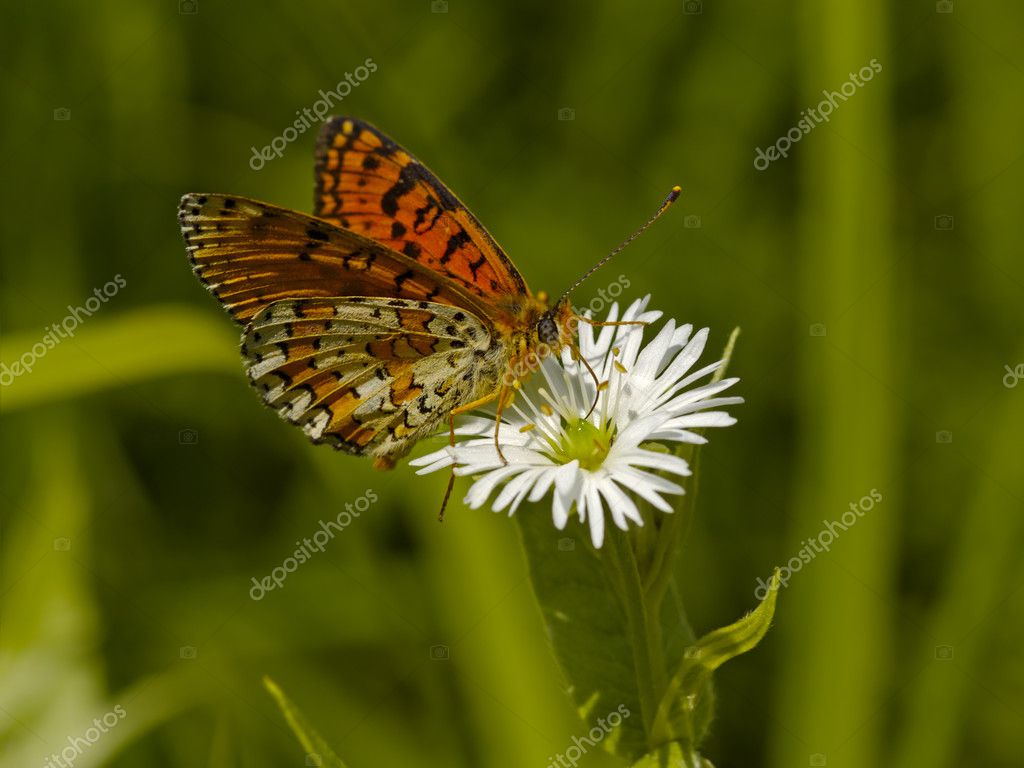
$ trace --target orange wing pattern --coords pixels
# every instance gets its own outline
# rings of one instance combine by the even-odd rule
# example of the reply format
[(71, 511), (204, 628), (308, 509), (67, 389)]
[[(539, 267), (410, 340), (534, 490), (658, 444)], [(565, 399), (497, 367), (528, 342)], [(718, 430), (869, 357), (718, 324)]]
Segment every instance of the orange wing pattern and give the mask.
[(335, 117), (326, 122), (318, 139), (315, 174), (316, 178), (315, 215), (385, 245), (434, 270), (474, 294), (489, 298), (530, 296), (524, 278), (480, 223), (435, 175), (391, 139), (366, 122), (350, 117)]
[(243, 335), (242, 351), (250, 379), (266, 403), (291, 423), (301, 427), (314, 443), (326, 442), (349, 453), (373, 455), (384, 468), (408, 452), (418, 439), (430, 434), (443, 417), (460, 404), (474, 397), (477, 390), (495, 386), (496, 376), (487, 329), (477, 317), (458, 308), (442, 304), (395, 299), (350, 297), (346, 298), (313, 298), (277, 301), (255, 315)]
[(334, 296), (372, 296), (438, 302), (474, 311), (479, 316), (488, 318), (482, 300), (430, 270), (425, 264), (323, 220), (243, 197), (195, 193), (183, 196), (179, 209), (179, 220), (195, 274), (242, 325), (261, 309), (276, 300)]

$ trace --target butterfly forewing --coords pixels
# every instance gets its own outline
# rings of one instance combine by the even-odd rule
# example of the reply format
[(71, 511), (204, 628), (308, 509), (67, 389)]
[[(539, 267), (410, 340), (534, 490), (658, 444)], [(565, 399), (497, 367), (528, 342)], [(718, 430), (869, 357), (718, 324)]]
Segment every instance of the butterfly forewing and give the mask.
[(510, 260), (474, 216), (434, 174), (391, 139), (366, 122), (354, 118), (342, 117), (329, 119), (321, 131), (317, 146), (315, 214), (388, 246), (421, 263), (480, 297), (529, 296), (525, 281)]
[(195, 273), (239, 322), (246, 322), (261, 309), (274, 301), (291, 298), (338, 296), (381, 296), (444, 303), (481, 311), (481, 300), (422, 264), (387, 247), (321, 219), (247, 198), (214, 194), (191, 194), (183, 196), (179, 209), (179, 220)]
[(430, 433), (451, 410), (470, 399), (482, 383), (492, 386), (493, 363), (488, 356), (491, 338), (485, 325), (473, 314), (448, 305), (396, 299), (348, 297), (276, 301), (253, 318), (246, 329), (242, 347), (250, 379), (266, 403), (288, 421), (301, 427), (314, 442), (327, 442), (350, 453), (375, 455), (384, 466), (407, 453), (415, 442)]

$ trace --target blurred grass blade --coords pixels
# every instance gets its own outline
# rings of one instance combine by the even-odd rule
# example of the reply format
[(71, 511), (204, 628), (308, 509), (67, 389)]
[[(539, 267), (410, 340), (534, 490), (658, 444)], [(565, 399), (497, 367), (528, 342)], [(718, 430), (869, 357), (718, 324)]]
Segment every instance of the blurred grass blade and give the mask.
[(791, 614), (805, 618), (787, 624), (782, 636), (782, 678), (773, 712), (787, 728), (771, 728), (768, 765), (778, 768), (808, 762), (808, 752), (826, 754), (830, 765), (841, 750), (843, 766), (884, 765), (885, 718), (871, 717), (891, 692), (893, 648), (899, 646), (893, 630), (893, 598), (898, 544), (897, 517), (904, 479), (897, 467), (904, 415), (898, 363), (912, 351), (901, 344), (906, 328), (899, 324), (896, 261), (892, 159), (892, 90), (898, 57), (890, 56), (889, 25), (892, 6), (877, 0), (854, 4), (807, 1), (799, 5), (800, 36), (796, 69), (801, 76), (800, 104), (813, 105), (877, 56), (884, 69), (837, 110), (828, 126), (816, 129), (793, 156), (803, 199), (799, 216), (800, 256), (797, 266), (801, 320), (813, 324), (796, 346), (799, 355), (797, 401), (801, 408), (798, 463), (793, 468), (794, 511), (787, 523), (790, 532), (777, 557), (788, 558), (803, 546), (803, 540), (821, 528), (825, 511), (842, 510), (873, 487), (884, 493), (884, 506), (843, 539), (841, 552), (827, 556), (828, 567), (819, 567), (787, 588), (786, 599)]
[[(0, 409), (5, 412), (77, 397), (100, 390), (133, 384), (160, 376), (199, 370), (232, 373), (239, 372), (237, 336), (232, 332), (232, 326), (214, 313), (174, 305), (136, 310), (108, 319), (101, 316), (84, 323), (76, 333), (35, 359), (32, 370), (15, 377), (3, 390)], [(44, 332), (22, 332), (4, 337), (2, 364), (9, 367), (41, 342)]]
[(307, 765), (311, 764), (328, 768), (347, 768), (344, 762), (335, 754), (331, 748), (308, 722), (304, 716), (271, 678), (264, 677), (263, 682), (265, 687), (277, 703), (287, 723), (307, 753)]
[[(1013, 632), (1009, 624), (1014, 611), (1008, 604), (1019, 599), (1020, 542), (1024, 536), (1024, 517), (1020, 513), (1020, 499), (1024, 498), (1024, 475), (1021, 471), (1020, 445), (1024, 427), (1024, 398), (1010, 398), (994, 423), (998, 425), (987, 453), (978, 463), (985, 469), (979, 473), (946, 565), (942, 591), (920, 635), (915, 664), (927, 663), (923, 673), (916, 676), (907, 696), (905, 722), (898, 736), (890, 764), (902, 768), (926, 765), (941, 768), (956, 765), (971, 724), (986, 717), (976, 700), (1005, 710), (1019, 722), (1019, 707), (1006, 705), (989, 687), (979, 688), (975, 682), (985, 677), (988, 669), (997, 669), (1014, 680), (1009, 659), (992, 657), (1000, 634)], [(1007, 742), (1007, 753), (1013, 753), (1013, 741)], [(942, 648), (949, 647), (947, 656), (938, 655)]]

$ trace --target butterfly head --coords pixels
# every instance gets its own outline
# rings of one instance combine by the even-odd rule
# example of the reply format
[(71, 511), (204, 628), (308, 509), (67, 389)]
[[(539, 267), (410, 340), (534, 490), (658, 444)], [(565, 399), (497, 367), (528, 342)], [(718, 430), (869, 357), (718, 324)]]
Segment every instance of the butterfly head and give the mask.
[(510, 376), (509, 383), (523, 381), (539, 369), (542, 360), (550, 356), (558, 357), (565, 348), (573, 348), (577, 319), (567, 298), (562, 299), (552, 307), (548, 306), (547, 297), (540, 292), (520, 309), (515, 329), (511, 335)]
[(577, 317), (573, 310), (568, 297), (562, 297), (555, 305), (544, 310), (537, 319), (534, 328), (535, 342), (537, 346), (547, 349), (556, 354), (566, 347), (572, 345), (576, 330)]
[(546, 312), (537, 323), (536, 330), (537, 337), (539, 342), (544, 344), (551, 345), (557, 344), (560, 338), (558, 325), (551, 312)]

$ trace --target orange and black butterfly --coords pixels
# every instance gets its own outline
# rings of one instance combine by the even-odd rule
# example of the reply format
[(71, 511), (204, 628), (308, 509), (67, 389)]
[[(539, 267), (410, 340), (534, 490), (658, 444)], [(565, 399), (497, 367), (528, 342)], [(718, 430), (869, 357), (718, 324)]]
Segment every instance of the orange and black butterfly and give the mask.
[[(326, 121), (318, 139), (315, 170), (316, 190), (313, 216), (234, 195), (189, 193), (180, 200), (179, 219), (194, 272), (243, 328), (242, 353), (251, 382), (267, 404), (316, 443), (326, 442), (348, 453), (373, 456), (377, 468), (389, 468), (446, 420), (451, 431), (455, 416), (494, 401), (500, 410), (539, 357), (574, 347), (574, 316), (567, 293), (551, 307), (543, 294), (532, 294), (519, 271), (478, 221), (442, 182), (414, 157), (374, 127), (356, 118), (340, 117)], [(657, 214), (678, 196), (677, 186)]]

